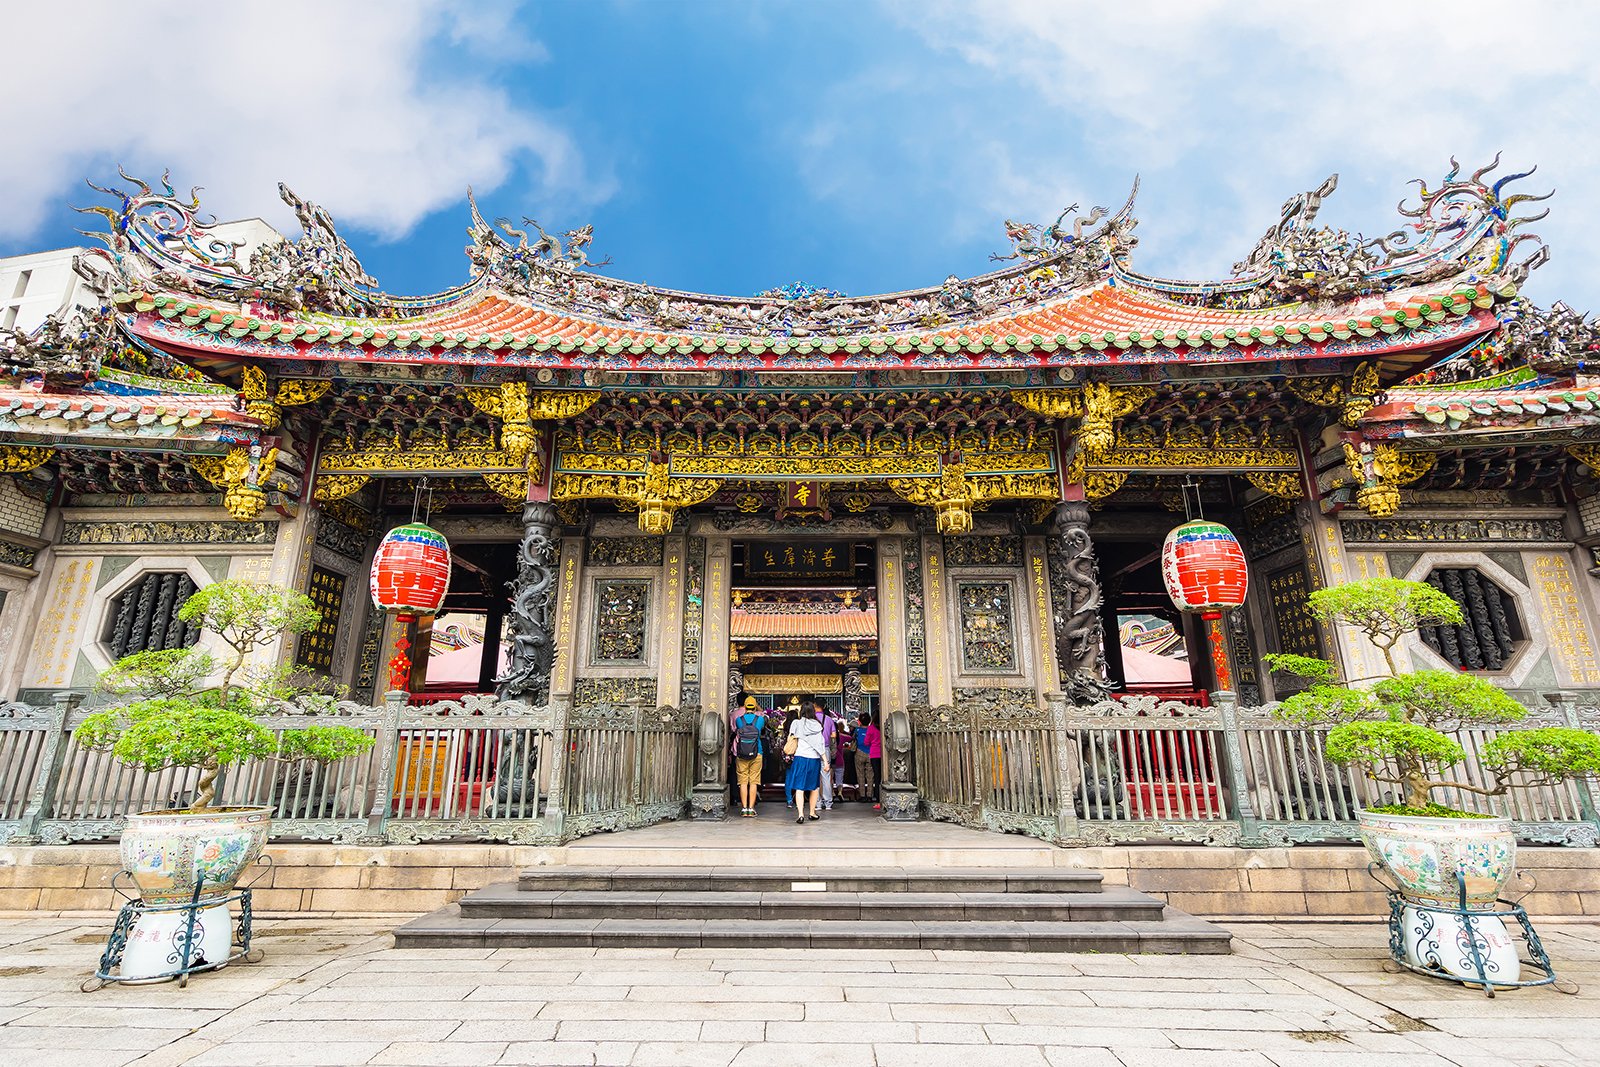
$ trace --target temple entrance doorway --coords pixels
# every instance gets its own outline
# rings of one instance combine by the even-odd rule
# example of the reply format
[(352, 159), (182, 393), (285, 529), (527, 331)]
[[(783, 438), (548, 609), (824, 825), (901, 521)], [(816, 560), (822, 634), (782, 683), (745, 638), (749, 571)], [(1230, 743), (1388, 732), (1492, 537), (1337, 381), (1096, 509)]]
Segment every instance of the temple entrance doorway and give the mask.
[[(871, 541), (799, 536), (735, 542), (732, 551), (733, 577), (729, 620), (730, 672), (742, 703), (753, 696), (768, 719), (761, 793), (762, 800), (784, 800), (786, 767), (780, 737), (790, 703), (811, 696), (835, 719), (837, 730), (852, 730), (861, 712), (876, 713), (879, 693), (878, 628), (875, 543)], [(839, 760), (843, 772), (831, 794), (835, 803), (873, 799), (858, 778), (852, 755)]]
[(456, 699), (466, 694), (495, 692), (495, 679), (506, 670), (511, 647), (505, 621), (510, 608), (509, 585), (517, 574), (517, 544), (513, 542), (464, 542), (451, 545), (451, 584), (439, 614), (418, 618), (411, 639), (412, 672), (409, 690), (425, 700)]
[(1107, 672), (1116, 693), (1159, 695), (1163, 698), (1205, 703), (1207, 680), (1204, 643), (1193, 630), (1193, 621), (1176, 610), (1165, 588), (1160, 569), (1161, 542), (1108, 540), (1097, 543), (1104, 592), (1103, 627)]

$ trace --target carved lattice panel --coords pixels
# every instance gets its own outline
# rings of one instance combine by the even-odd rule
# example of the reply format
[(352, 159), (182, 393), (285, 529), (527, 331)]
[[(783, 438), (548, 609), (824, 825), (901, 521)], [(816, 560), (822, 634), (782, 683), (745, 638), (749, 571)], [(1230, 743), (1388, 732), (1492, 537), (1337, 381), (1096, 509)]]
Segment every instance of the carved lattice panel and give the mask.
[(598, 665), (641, 665), (646, 662), (650, 593), (650, 581), (636, 579), (606, 579), (595, 582), (591, 663)]
[(200, 636), (200, 628), (187, 625), (176, 613), (197, 587), (188, 574), (180, 572), (148, 572), (112, 599), (105, 634), (105, 642), (114, 660), (138, 652), (190, 647), (194, 645)]
[(1019, 669), (1015, 630), (1014, 592), (1010, 583), (1002, 581), (963, 581), (956, 584), (963, 670), (972, 673), (1012, 673)]

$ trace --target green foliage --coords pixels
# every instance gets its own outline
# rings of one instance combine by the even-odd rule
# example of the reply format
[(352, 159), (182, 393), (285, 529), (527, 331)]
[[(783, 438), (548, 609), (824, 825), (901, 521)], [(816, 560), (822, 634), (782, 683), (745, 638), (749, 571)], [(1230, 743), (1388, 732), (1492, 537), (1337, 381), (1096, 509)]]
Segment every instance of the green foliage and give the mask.
[(193, 691), (203, 679), (217, 668), (210, 654), (197, 648), (149, 650), (125, 656), (99, 675), (96, 687), (112, 696), (176, 697)]
[(280, 633), (302, 634), (314, 628), (321, 616), (310, 598), (298, 592), (271, 583), (241, 579), (228, 579), (205, 587), (192, 594), (178, 611), (178, 617), (185, 622), (215, 632), (236, 649), (246, 652)]
[(1453, 727), (1462, 724), (1494, 724), (1518, 721), (1526, 717), (1528, 710), (1497, 686), (1487, 680), (1464, 672), (1430, 669), (1424, 669), (1384, 679), (1374, 684), (1371, 691), (1390, 717), (1435, 726)]
[(1278, 718), (1304, 725), (1321, 725), (1386, 717), (1371, 692), (1335, 685), (1317, 685), (1284, 699), (1275, 712)]
[(1289, 674), (1317, 682), (1333, 682), (1335, 678), (1335, 667), (1332, 662), (1319, 658), (1287, 653), (1267, 653), (1261, 657), (1272, 671)]
[(1483, 766), (1502, 774), (1524, 773), (1541, 782), (1558, 781), (1574, 777), (1600, 775), (1600, 737), (1588, 731), (1566, 727), (1547, 727), (1505, 733), (1484, 744), (1480, 757)]
[(204, 679), (219, 669), (209, 654), (195, 649), (142, 652), (123, 658), (100, 676), (99, 687), (113, 696), (138, 698), (89, 716), (73, 734), (82, 746), (111, 752), (121, 762), (150, 771), (183, 766), (202, 771), (191, 811), (207, 810), (214, 799), (218, 770), (253, 760), (333, 762), (369, 748), (374, 740), (363, 731), (344, 725), (317, 726), (275, 734), (250, 714), (282, 709), (313, 713), (336, 699), (343, 687), (298, 681), (291, 665), (243, 666), (249, 653), (284, 633), (302, 634), (315, 626), (320, 616), (308, 596), (260, 581), (226, 580), (196, 592), (177, 611), (185, 622), (217, 633), (234, 651), (221, 668), (221, 685), (215, 689), (201, 689)]
[(1372, 806), (1368, 810), (1378, 814), (1443, 818), (1482, 819), (1496, 817), (1490, 813), (1462, 811), (1440, 804), (1431, 802), (1425, 805), (1415, 806), (1404, 804), (1389, 804)]
[(1330, 730), (1326, 742), (1326, 753), (1329, 759), (1339, 764), (1411, 764), (1434, 771), (1465, 759), (1465, 751), (1458, 742), (1427, 726), (1402, 721), (1344, 723)]
[(332, 763), (367, 750), (374, 744), (374, 737), (358, 729), (342, 725), (326, 726), (315, 725), (298, 730), (287, 731), (282, 736), (279, 752), (280, 758), (309, 760), (322, 764)]
[(75, 739), (85, 747), (110, 751), (121, 762), (150, 771), (176, 767), (190, 767), (210, 770), (274, 755), (279, 744), (274, 734), (243, 713), (201, 699), (162, 697), (121, 705), (89, 716), (74, 732)]
[(1462, 623), (1464, 619), (1459, 605), (1446, 594), (1426, 583), (1393, 578), (1372, 578), (1318, 590), (1309, 594), (1309, 608), (1319, 619), (1348, 623), (1363, 631), (1381, 647), (1388, 647), (1401, 635), (1425, 626)]

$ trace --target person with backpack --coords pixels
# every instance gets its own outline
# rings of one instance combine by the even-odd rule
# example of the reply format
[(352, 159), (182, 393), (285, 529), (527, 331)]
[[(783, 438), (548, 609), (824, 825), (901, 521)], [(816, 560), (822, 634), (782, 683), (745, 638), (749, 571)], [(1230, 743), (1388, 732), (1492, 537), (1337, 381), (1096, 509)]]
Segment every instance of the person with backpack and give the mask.
[(766, 726), (766, 718), (755, 696), (745, 696), (742, 714), (735, 718), (733, 725), (733, 753), (735, 760), (736, 780), (741, 802), (741, 817), (756, 817), (756, 800), (761, 780), (764, 758), (763, 732)]
[(876, 762), (881, 756), (881, 733), (875, 724), (871, 713), (863, 711), (860, 715), (855, 733), (855, 748), (854, 759), (858, 783), (858, 800), (874, 799), (875, 808), (882, 807), (876, 800)]

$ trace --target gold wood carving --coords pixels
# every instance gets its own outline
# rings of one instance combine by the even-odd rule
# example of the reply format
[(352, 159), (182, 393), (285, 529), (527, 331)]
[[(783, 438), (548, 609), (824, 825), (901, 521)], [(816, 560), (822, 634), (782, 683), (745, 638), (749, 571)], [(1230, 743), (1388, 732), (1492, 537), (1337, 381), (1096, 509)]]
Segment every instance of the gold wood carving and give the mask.
[(1287, 499), (1300, 499), (1304, 494), (1300, 474), (1292, 471), (1260, 472), (1252, 471), (1245, 474), (1250, 483), (1263, 492), (1271, 496)]
[(600, 394), (596, 391), (535, 391), (528, 397), (528, 417), (534, 421), (569, 419), (590, 409), (598, 401)]
[[(1600, 445), (1592, 444), (1579, 444), (1568, 446), (1567, 453), (1594, 472), (1600, 473)], [(3, 458), (0, 458), (0, 470), (3, 470)]]
[(1083, 391), (1083, 414), (1079, 429), (1079, 437), (1090, 459), (1096, 459), (1110, 452), (1115, 443), (1114, 422), (1138, 409), (1155, 396), (1156, 390), (1149, 386), (1113, 386), (1098, 382), (1085, 383)]
[(1128, 472), (1108, 471), (1091, 471), (1085, 473), (1083, 481), (1085, 496), (1092, 500), (1104, 499), (1122, 488), (1129, 476)]
[(55, 449), (48, 447), (40, 447), (20, 445), (0, 445), (0, 473), (20, 473), (34, 470), (48, 461), (55, 455)]
[(805, 478), (821, 480), (854, 480), (862, 478), (905, 477), (935, 477), (940, 470), (937, 453), (889, 456), (683, 456), (673, 455), (670, 461), (674, 476), (702, 476), (756, 480), (783, 480), (793, 478)]
[(491, 472), (482, 474), (483, 481), (498, 494), (510, 501), (523, 501), (527, 499), (529, 476), (525, 473), (495, 473)]
[(676, 511), (680, 508), (703, 502), (717, 492), (724, 480), (713, 478), (674, 478), (665, 461), (651, 461), (643, 477), (601, 474), (595, 475), (557, 474), (553, 479), (552, 500), (612, 499), (624, 507), (637, 507), (639, 514), (638, 524), (642, 532), (657, 535), (669, 533)]
[(1356, 504), (1375, 518), (1385, 518), (1394, 515), (1400, 507), (1399, 487), (1385, 477), (1394, 468), (1396, 455), (1392, 445), (1360, 446), (1350, 441), (1344, 441), (1343, 446), (1347, 466), (1359, 487), (1356, 493)]
[(1010, 392), (1010, 398), (1027, 410), (1052, 418), (1077, 418), (1083, 414), (1083, 402), (1081, 394), (1075, 389), (1030, 389)]
[(258, 458), (252, 457), (250, 447), (236, 446), (223, 456), (193, 456), (191, 461), (195, 469), (210, 483), (224, 492), (223, 505), (236, 520), (249, 521), (258, 517), (265, 505), (266, 493), (261, 487), (274, 473), (279, 452), (277, 448), (264, 449)]
[(332, 473), (477, 475), (485, 471), (515, 473), (523, 473), (526, 468), (524, 461), (508, 456), (503, 450), (481, 446), (443, 447), (406, 447), (402, 445), (390, 445), (379, 447), (325, 452), (319, 460), (319, 471), (324, 474)]
[(1377, 446), (1375, 452), (1379, 454), (1384, 479), (1393, 484), (1402, 486), (1414, 483), (1433, 469), (1437, 461), (1437, 453), (1425, 452), (1399, 452), (1392, 446)]
[(1305, 401), (1319, 407), (1336, 407), (1342, 403), (1346, 394), (1344, 381), (1337, 377), (1310, 377), (1308, 378), (1288, 378), (1285, 384), (1291, 392)]
[(1352, 374), (1346, 397), (1341, 422), (1347, 427), (1354, 428), (1362, 415), (1375, 406), (1379, 384), (1377, 368), (1373, 362), (1360, 364)]
[(497, 386), (473, 386), (465, 389), (465, 395), (473, 407), (501, 421), (501, 447), (507, 454), (519, 460), (526, 459), (533, 442), (533, 423), (542, 420), (570, 418), (587, 410), (598, 400), (599, 392), (553, 391), (530, 391), (525, 381), (504, 382)]
[(333, 382), (328, 379), (298, 379), (279, 382), (274, 389), (263, 369), (248, 365), (242, 368), (241, 394), (246, 402), (246, 412), (261, 421), (266, 428), (273, 428), (279, 425), (283, 408), (310, 404), (319, 400), (331, 390)]
[(370, 475), (355, 474), (345, 475), (323, 473), (317, 479), (313, 498), (320, 503), (329, 503), (341, 500), (354, 494), (370, 482)]
[(1114, 449), (1102, 458), (1092, 462), (1095, 468), (1131, 471), (1169, 471), (1194, 470), (1204, 471), (1247, 470), (1269, 471), (1299, 470), (1299, 455), (1294, 450), (1274, 448), (1171, 448), (1155, 446), (1123, 446)]

